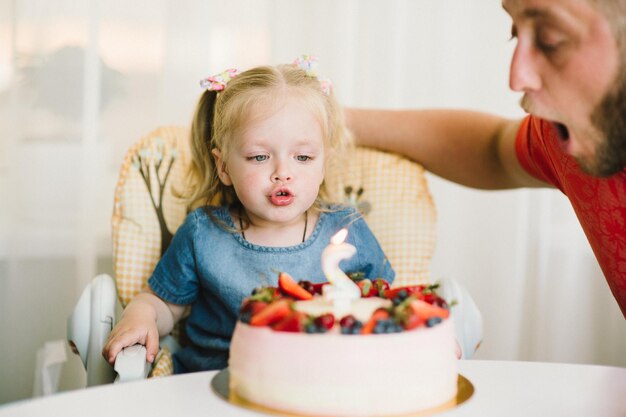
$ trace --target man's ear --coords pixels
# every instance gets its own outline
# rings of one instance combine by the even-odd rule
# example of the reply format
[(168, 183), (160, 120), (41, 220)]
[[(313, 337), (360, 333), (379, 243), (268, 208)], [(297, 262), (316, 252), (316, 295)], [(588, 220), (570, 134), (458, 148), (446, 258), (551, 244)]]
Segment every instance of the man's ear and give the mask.
[(231, 186), (232, 182), (226, 168), (225, 162), (220, 151), (215, 147), (211, 152), (215, 160), (215, 163), (218, 175), (222, 183), (227, 186)]

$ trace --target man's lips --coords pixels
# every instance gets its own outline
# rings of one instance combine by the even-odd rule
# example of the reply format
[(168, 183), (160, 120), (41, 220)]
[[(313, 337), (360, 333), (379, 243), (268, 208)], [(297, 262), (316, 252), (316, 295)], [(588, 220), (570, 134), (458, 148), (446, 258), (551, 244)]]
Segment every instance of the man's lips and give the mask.
[(569, 140), (569, 131), (567, 127), (563, 124), (558, 122), (552, 122), (552, 123), (556, 130), (560, 139), (564, 141)]
[(269, 198), (271, 203), (278, 206), (285, 206), (291, 204), (294, 198), (293, 193), (289, 189), (285, 188), (282, 188), (275, 190), (270, 194)]
[(569, 130), (564, 124), (557, 122), (551, 122), (554, 127), (556, 132), (557, 132), (557, 136), (559, 140), (559, 144), (563, 152), (570, 154), (570, 148), (571, 144), (569, 140), (570, 138)]

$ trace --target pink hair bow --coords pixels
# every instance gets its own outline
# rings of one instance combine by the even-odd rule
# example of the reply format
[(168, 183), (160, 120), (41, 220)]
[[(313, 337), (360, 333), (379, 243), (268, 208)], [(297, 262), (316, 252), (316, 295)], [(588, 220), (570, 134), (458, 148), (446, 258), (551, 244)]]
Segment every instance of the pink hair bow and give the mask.
[(329, 95), (332, 89), (332, 82), (329, 80), (324, 78), (320, 78), (317, 73), (318, 60), (317, 56), (311, 55), (301, 55), (292, 63), (297, 67), (305, 71), (308, 76), (317, 78), (320, 83), (320, 87), (322, 91), (325, 95)]
[(208, 77), (199, 81), (202, 88), (211, 91), (223, 91), (229, 81), (238, 75), (238, 70), (233, 68), (224, 71), (218, 74)]

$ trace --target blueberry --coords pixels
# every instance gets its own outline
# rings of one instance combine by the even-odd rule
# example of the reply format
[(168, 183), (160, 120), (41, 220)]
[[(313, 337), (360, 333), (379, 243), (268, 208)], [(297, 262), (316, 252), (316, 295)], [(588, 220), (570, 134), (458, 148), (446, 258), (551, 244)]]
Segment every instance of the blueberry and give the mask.
[(405, 289), (401, 289), (392, 300), (393, 305), (397, 305), (401, 303), (408, 298), (409, 294), (408, 293)]
[(438, 324), (442, 321), (442, 318), (440, 317), (430, 317), (426, 322), (426, 326), (428, 327), (432, 327)]
[(375, 335), (376, 334), (386, 333), (386, 325), (384, 321), (377, 321), (372, 331)]
[(363, 323), (357, 320), (351, 329), (351, 334), (360, 334), (361, 330), (363, 326)]
[(392, 319), (382, 319), (377, 321), (374, 327), (373, 332), (373, 333), (377, 334), (388, 333), (390, 332), (390, 329), (393, 324), (393, 323)]
[(304, 330), (305, 330), (306, 333), (317, 333), (318, 331), (318, 329), (316, 325), (312, 322), (306, 325)]
[(250, 322), (251, 316), (251, 311), (246, 311), (242, 313), (241, 313), (239, 318), (241, 322), (248, 324)]

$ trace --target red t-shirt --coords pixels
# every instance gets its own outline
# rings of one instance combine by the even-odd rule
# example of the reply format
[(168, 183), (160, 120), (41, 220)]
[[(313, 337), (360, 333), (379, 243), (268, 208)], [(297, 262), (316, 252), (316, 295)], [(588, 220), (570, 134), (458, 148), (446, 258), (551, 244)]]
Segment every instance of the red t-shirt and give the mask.
[(610, 178), (597, 178), (583, 172), (574, 158), (564, 153), (559, 144), (558, 134), (551, 123), (529, 115), (523, 121), (516, 139), (516, 154), (523, 168), (535, 177), (560, 189), (569, 199), (579, 220), (611, 290), (626, 318), (626, 169)]

